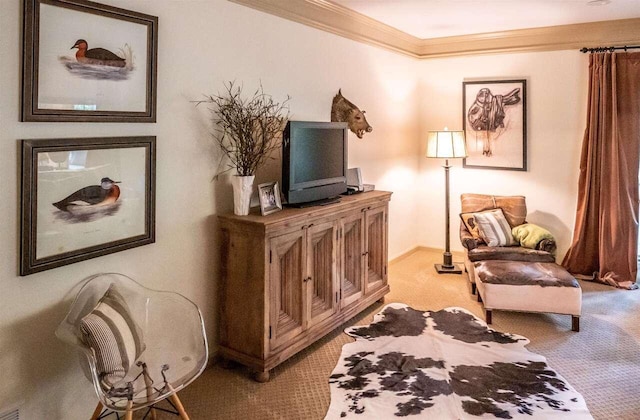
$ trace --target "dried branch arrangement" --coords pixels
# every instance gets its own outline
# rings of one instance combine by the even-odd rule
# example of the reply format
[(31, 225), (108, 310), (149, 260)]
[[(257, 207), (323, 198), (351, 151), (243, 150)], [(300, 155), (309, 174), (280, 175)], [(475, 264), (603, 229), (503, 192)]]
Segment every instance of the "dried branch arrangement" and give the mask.
[(216, 176), (233, 169), (237, 170), (237, 175), (244, 176), (255, 175), (256, 170), (270, 157), (271, 153), (281, 147), (282, 131), (289, 117), (289, 110), (288, 106), (289, 96), (281, 103), (275, 102), (271, 96), (264, 93), (262, 85), (258, 88), (250, 99), (242, 99), (242, 86), (236, 86), (234, 82), (227, 82), (225, 86), (225, 92), (221, 95), (207, 95), (205, 100), (196, 101), (196, 105), (204, 103), (209, 104), (215, 131), (212, 136), (224, 154), (230, 161), (227, 169), (218, 172)]

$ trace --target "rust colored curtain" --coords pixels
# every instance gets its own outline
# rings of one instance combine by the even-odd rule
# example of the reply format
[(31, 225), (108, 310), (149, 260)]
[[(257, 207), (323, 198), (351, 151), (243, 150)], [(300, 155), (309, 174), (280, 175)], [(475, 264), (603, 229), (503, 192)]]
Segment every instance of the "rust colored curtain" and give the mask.
[(582, 147), (576, 220), (572, 244), (562, 263), (571, 273), (584, 275), (619, 288), (636, 289), (639, 188), (638, 184), (640, 153), (640, 53), (594, 53), (589, 56), (589, 91), (587, 124)]

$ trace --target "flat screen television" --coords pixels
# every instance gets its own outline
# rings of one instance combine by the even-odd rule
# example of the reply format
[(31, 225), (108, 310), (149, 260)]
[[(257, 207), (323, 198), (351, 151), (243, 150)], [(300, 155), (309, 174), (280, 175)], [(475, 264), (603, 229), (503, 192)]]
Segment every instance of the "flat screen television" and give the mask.
[(284, 130), (283, 141), (282, 183), (285, 196), (289, 205), (299, 206), (323, 204), (334, 201), (337, 196), (347, 191), (347, 160), (348, 138), (347, 124), (335, 122), (319, 122), (289, 121)]

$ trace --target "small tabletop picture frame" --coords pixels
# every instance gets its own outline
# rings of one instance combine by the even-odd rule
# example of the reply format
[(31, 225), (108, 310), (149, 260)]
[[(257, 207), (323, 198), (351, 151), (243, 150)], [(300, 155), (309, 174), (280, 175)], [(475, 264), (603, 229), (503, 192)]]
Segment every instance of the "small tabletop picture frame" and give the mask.
[(258, 189), (259, 200), (260, 202), (261, 214), (264, 216), (280, 211), (283, 207), (281, 202), (280, 193), (280, 188), (278, 182), (270, 182), (268, 183), (259, 184)]
[(156, 122), (157, 64), (158, 46), (158, 17), (84, 0), (24, 0), (22, 103), (21, 121), (32, 122), (134, 122), (151, 123)]
[(155, 242), (155, 176), (156, 138), (152, 136), (140, 137), (122, 137), (21, 140), (22, 159), (21, 214), (21, 242), (20, 275), (23, 276), (104, 255)]

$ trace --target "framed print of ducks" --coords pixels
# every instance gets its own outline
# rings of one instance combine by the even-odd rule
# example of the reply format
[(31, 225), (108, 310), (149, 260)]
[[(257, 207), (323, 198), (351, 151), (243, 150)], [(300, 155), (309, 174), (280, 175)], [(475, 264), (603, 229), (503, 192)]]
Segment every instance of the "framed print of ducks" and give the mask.
[(22, 121), (85, 122), (156, 122), (158, 18), (153, 16), (83, 0), (24, 0)]
[(21, 237), (20, 275), (26, 275), (155, 242), (155, 173), (156, 137), (124, 137), (22, 140)]

